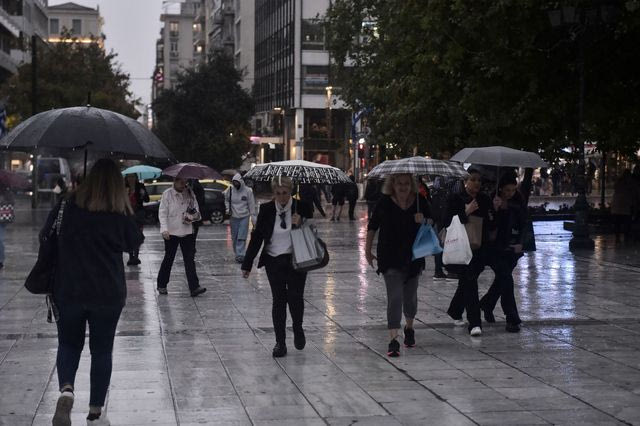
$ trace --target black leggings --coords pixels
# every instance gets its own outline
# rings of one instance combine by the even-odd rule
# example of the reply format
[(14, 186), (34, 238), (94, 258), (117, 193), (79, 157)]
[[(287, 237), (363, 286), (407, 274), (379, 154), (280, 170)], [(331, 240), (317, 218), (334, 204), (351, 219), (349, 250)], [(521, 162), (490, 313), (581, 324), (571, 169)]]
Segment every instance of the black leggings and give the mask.
[(473, 252), (473, 257), (469, 265), (450, 265), (446, 268), (459, 276), (458, 287), (452, 299), (447, 312), (452, 319), (462, 319), (462, 314), (466, 309), (469, 330), (477, 326), (481, 326), (480, 305), (478, 293), (478, 278), (480, 274), (484, 269), (485, 265), (484, 258), (482, 251), (478, 250)]
[(481, 308), (484, 310), (493, 311), (499, 298), (500, 300), (502, 309), (505, 315), (507, 323), (512, 324), (520, 324), (521, 322), (518, 312), (514, 292), (514, 287), (513, 272), (521, 255), (510, 251), (495, 251), (491, 258), (490, 265), (495, 274), (495, 279), (487, 292), (480, 301)]

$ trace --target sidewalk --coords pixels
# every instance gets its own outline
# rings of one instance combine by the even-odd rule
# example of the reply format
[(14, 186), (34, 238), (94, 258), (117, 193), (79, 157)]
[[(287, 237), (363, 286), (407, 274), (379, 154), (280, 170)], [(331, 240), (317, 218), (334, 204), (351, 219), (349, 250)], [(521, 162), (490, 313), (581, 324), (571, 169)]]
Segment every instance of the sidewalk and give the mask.
[[(288, 330), (289, 355), (282, 359), (272, 359), (271, 294), (264, 270), (254, 270), (248, 280), (243, 280), (233, 259), (227, 224), (201, 228), (198, 241), (197, 268), (207, 293), (193, 300), (188, 294), (181, 257), (177, 257), (167, 296), (158, 296), (153, 289), (164, 247), (157, 227), (146, 227), (140, 268), (127, 268), (129, 297), (119, 325), (114, 350), (114, 368), (106, 411), (113, 425), (224, 425), (343, 425), (352, 424), (379, 425), (569, 424), (618, 425), (640, 423), (640, 265), (638, 247), (615, 246), (612, 237), (597, 236), (595, 252), (571, 254), (567, 247), (570, 237), (559, 222), (536, 223), (538, 251), (522, 258), (515, 273), (516, 295), (524, 325), (520, 335), (505, 334), (502, 311), (496, 308), (497, 325), (485, 325), (483, 337), (471, 339), (464, 328), (455, 328), (445, 312), (455, 288), (455, 281), (432, 281), (433, 262), (429, 260), (420, 281), (415, 349), (403, 349), (400, 358), (387, 359), (386, 296), (383, 280), (365, 262), (366, 205), (358, 204), (358, 221), (334, 222), (318, 219), (319, 232), (330, 248), (331, 262), (326, 269), (309, 273), (305, 295), (305, 327), (308, 346), (302, 351), (295, 350)], [(38, 225), (19, 222), (6, 228), (7, 259), (0, 278), (0, 425), (49, 425), (57, 396), (55, 327), (46, 323), (43, 298), (29, 294), (22, 286), (26, 274), (36, 257)], [(87, 343), (77, 377), (73, 422), (82, 425), (87, 414), (89, 362)], [(487, 269), (480, 278), (481, 294), (491, 284), (493, 273)]]

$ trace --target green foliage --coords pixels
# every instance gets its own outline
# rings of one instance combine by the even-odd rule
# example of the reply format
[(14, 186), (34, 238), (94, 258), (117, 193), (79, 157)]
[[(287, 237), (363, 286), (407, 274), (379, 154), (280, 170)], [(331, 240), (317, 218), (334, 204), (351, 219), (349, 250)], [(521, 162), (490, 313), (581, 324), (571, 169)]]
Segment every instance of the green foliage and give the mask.
[[(640, 39), (639, 8), (632, 8), (637, 1), (628, 1), (613, 24), (575, 28), (551, 28), (547, 11), (558, 7), (558, 2), (534, 0), (413, 0), (399, 1), (377, 0), (335, 0), (327, 15), (328, 44), (335, 64), (333, 71), (344, 98), (355, 110), (368, 105), (373, 111), (368, 120), (378, 142), (395, 145), (397, 153), (406, 154), (416, 146), (419, 152), (436, 154), (446, 151), (453, 152), (465, 146), (503, 145), (542, 152), (550, 161), (556, 159), (563, 148), (577, 140), (579, 42), (585, 42), (585, 96), (582, 140), (596, 141), (600, 149), (632, 152), (639, 148), (637, 132), (640, 109), (633, 105), (640, 92), (640, 64), (632, 45)], [(577, 5), (588, 6), (592, 2), (579, 0)]]
[[(85, 105), (91, 92), (91, 106), (115, 111), (134, 118), (138, 115), (134, 107), (140, 102), (131, 99), (132, 95), (129, 89), (130, 82), (128, 74), (123, 72), (115, 61), (117, 56), (115, 53), (107, 53), (96, 43), (82, 44), (68, 34), (63, 36), (63, 42), (37, 46), (37, 112), (60, 108)], [(0, 92), (9, 95), (8, 112), (16, 123), (32, 115), (32, 64), (24, 64), (19, 68), (18, 73), (6, 81)]]
[(241, 72), (235, 69), (232, 58), (215, 53), (207, 62), (196, 69), (189, 69), (180, 74), (176, 86), (172, 89), (163, 90), (152, 106), (157, 118), (155, 132), (180, 161), (194, 161), (211, 166), (219, 170), (237, 167), (241, 164), (241, 155), (249, 151), (250, 126), (249, 122), (254, 106), (253, 99), (238, 85), (242, 77)]

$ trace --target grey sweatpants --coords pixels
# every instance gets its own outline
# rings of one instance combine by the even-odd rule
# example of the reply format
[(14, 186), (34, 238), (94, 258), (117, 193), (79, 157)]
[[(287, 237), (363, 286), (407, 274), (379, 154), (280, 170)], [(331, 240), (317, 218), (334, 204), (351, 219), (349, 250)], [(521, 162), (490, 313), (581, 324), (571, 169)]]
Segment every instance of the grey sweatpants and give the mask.
[(388, 269), (383, 275), (385, 281), (387, 292), (387, 311), (388, 329), (400, 329), (402, 314), (404, 312), (405, 318), (414, 319), (417, 312), (417, 306), (418, 300), (417, 295), (417, 291), (419, 279), (419, 274), (409, 279), (408, 278), (409, 273), (408, 268), (403, 270), (395, 269)]

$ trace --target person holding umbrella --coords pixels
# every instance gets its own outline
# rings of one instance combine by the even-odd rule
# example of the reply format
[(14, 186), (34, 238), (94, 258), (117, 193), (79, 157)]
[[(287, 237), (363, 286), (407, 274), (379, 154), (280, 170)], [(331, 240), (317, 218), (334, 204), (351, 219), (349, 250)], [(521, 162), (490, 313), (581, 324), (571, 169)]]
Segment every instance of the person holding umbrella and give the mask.
[(272, 317), (276, 340), (272, 353), (273, 357), (283, 357), (287, 355), (286, 338), (286, 310), (288, 304), (292, 319), (295, 349), (302, 350), (306, 346), (306, 339), (302, 326), (303, 322), (304, 304), (303, 296), (307, 273), (294, 270), (291, 261), (292, 246), (291, 229), (302, 224), (303, 218), (310, 219), (313, 215), (312, 208), (308, 203), (292, 198), (293, 182), (290, 177), (272, 177), (271, 186), (274, 196), (274, 200), (260, 205), (256, 226), (253, 230), (250, 242), (241, 268), (244, 279), (249, 277), (255, 258), (261, 249), (258, 268), (265, 266), (273, 298)]
[[(133, 210), (136, 223), (141, 233), (143, 230), (145, 217), (144, 202), (149, 202), (149, 196), (143, 183), (138, 180), (137, 174), (133, 173), (125, 174), (125, 185), (128, 197)], [(129, 258), (127, 264), (129, 266), (139, 265), (141, 262), (139, 258), (139, 246), (129, 253)]]
[(482, 334), (479, 298), (478, 293), (478, 277), (484, 269), (487, 259), (487, 250), (490, 239), (490, 233), (495, 228), (494, 211), (499, 205), (498, 201), (491, 202), (490, 197), (481, 192), (481, 173), (478, 169), (468, 168), (468, 175), (464, 180), (464, 190), (460, 193), (451, 195), (448, 200), (445, 227), (450, 226), (453, 217), (457, 215), (462, 223), (481, 227), (478, 231), (482, 235), (480, 247), (472, 247), (473, 255), (471, 262), (467, 265), (448, 265), (447, 269), (459, 275), (458, 286), (447, 312), (457, 325), (465, 325), (461, 315), (466, 309), (468, 322), (468, 328), (470, 335), (476, 337)]
[[(391, 340), (388, 346), (387, 356), (399, 357), (400, 345), (397, 338), (401, 323), (402, 312), (404, 312), (406, 323), (404, 330), (404, 346), (411, 347), (416, 345), (413, 324), (417, 309), (417, 289), (421, 272), (425, 267), (425, 258), (413, 259), (412, 247), (421, 224), (426, 221), (432, 223), (430, 211), (427, 200), (419, 196), (415, 178), (410, 174), (391, 174), (386, 177), (382, 191), (383, 195), (377, 204), (369, 221), (365, 249), (366, 261), (374, 268), (373, 260), (377, 261), (377, 273), (383, 274), (387, 292), (387, 324)], [(377, 248), (377, 256), (372, 253), (373, 240), (378, 231), (380, 232)]]
[(181, 247), (191, 297), (195, 297), (205, 292), (206, 288), (199, 285), (199, 280), (196, 272), (195, 261), (196, 241), (193, 223), (201, 219), (198, 203), (192, 191), (188, 188), (186, 179), (179, 177), (174, 177), (173, 187), (166, 190), (162, 195), (159, 207), (160, 232), (164, 240), (165, 252), (157, 278), (157, 289), (159, 294), (166, 295), (172, 267), (178, 247)]

